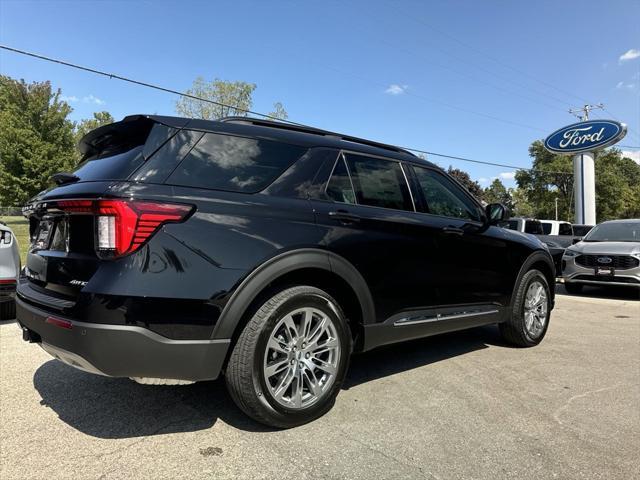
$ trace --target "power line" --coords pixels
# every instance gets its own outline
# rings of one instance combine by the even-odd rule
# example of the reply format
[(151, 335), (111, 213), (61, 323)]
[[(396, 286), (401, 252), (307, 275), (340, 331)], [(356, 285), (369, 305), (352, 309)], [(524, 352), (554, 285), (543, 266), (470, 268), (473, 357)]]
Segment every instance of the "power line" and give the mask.
[[(255, 115), (287, 123), (298, 126), (307, 127), (304, 124), (288, 120), (283, 120), (263, 113), (241, 108), (188, 94), (164, 87), (136, 80), (126, 77), (83, 66), (46, 56), (10, 47), (0, 44), (0, 48), (5, 50), (43, 60), (69, 67), (123, 81), (149, 88), (201, 101), (212, 103), (216, 105), (228, 108), (232, 108)], [(415, 152), (438, 157), (458, 160), (478, 164), (508, 168), (515, 170), (521, 170), (551, 174), (568, 175), (573, 175), (573, 173), (548, 171), (539, 169), (535, 169), (473, 159), (445, 154), (413, 148), (400, 146), (399, 148)]]

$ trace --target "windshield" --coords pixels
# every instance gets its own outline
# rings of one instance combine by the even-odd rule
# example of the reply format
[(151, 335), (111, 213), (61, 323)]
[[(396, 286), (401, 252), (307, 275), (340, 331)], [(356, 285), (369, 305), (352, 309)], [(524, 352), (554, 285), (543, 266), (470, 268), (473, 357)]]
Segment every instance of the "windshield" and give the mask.
[(620, 222), (604, 223), (596, 226), (588, 233), (584, 239), (584, 241), (591, 242), (614, 241), (621, 242), (640, 242), (640, 221), (636, 222)]

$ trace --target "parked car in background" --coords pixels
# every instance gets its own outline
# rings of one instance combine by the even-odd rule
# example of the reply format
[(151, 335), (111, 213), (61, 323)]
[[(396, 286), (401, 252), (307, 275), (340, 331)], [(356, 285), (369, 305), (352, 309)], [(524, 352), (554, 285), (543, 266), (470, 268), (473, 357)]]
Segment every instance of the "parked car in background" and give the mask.
[(530, 218), (523, 218), (513, 217), (506, 222), (505, 227), (506, 228), (520, 232), (538, 235), (544, 234), (544, 230), (542, 224), (539, 220)]
[(133, 116), (90, 132), (79, 142), (84, 159), (75, 172), (57, 176), (60, 185), (33, 199), (28, 208), (33, 241), (17, 292), (18, 318), (26, 340), (40, 344), (49, 354), (77, 368), (114, 377), (132, 377), (142, 382), (210, 380), (224, 374), (229, 392), (239, 408), (258, 421), (275, 427), (291, 427), (313, 420), (329, 410), (342, 386), (352, 352), (480, 325), (497, 324), (505, 340), (522, 348), (537, 345), (545, 335), (554, 301), (555, 270), (549, 252), (537, 238), (496, 227), (507, 215), (502, 204), (483, 206), (442, 169), (398, 147), (307, 127), (245, 118), (210, 121), (158, 116)]
[(584, 237), (593, 227), (593, 225), (576, 224), (572, 224), (572, 226), (574, 237)]
[(566, 290), (570, 293), (579, 293), (585, 285), (613, 285), (634, 288), (640, 293), (640, 219), (606, 221), (590, 230), (583, 240), (566, 249), (562, 263), (563, 276)]
[(15, 293), (17, 280), (20, 269), (20, 260), (18, 244), (17, 240), (11, 229), (0, 221), (0, 320), (6, 320), (15, 318)]

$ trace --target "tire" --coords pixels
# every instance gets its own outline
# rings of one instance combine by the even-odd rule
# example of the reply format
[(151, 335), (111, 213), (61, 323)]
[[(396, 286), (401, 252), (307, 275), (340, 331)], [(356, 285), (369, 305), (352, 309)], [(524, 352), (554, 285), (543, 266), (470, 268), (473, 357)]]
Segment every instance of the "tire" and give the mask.
[(583, 289), (583, 285), (582, 284), (572, 283), (566, 283), (565, 281), (564, 286), (566, 291), (570, 294), (579, 294), (581, 293)]
[[(242, 331), (233, 349), (226, 368), (225, 377), (228, 390), (235, 403), (242, 411), (255, 420), (270, 427), (287, 428), (298, 426), (319, 418), (332, 408), (347, 371), (352, 345), (352, 337), (345, 317), (338, 303), (324, 291), (311, 286), (296, 286), (277, 293), (267, 301), (255, 312)], [(307, 335), (296, 333), (303, 329), (303, 319), (308, 319)], [(326, 328), (326, 333), (318, 334), (323, 324)], [(315, 382), (312, 390), (312, 377)], [(311, 345), (306, 345), (305, 338)]]
[[(505, 340), (510, 344), (521, 347), (530, 347), (539, 344), (545, 336), (549, 323), (551, 308), (551, 299), (549, 286), (546, 277), (538, 270), (532, 269), (523, 276), (518, 284), (512, 304), (512, 310), (509, 320), (499, 325), (500, 332)], [(534, 309), (535, 313), (533, 317), (525, 312), (529, 307), (531, 299), (536, 299), (536, 295), (530, 296), (533, 291), (537, 292), (540, 286), (545, 297), (540, 296), (539, 306)]]
[(0, 303), (0, 320), (11, 320), (15, 319), (16, 315), (16, 306), (15, 301), (11, 300), (12, 301), (7, 301)]

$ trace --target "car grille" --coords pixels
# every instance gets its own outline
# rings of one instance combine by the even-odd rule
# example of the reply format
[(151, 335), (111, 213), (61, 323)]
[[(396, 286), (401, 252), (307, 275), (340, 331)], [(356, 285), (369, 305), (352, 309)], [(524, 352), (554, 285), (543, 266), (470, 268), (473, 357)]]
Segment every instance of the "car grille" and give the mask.
[(603, 282), (628, 283), (629, 284), (640, 284), (640, 280), (630, 277), (609, 276), (605, 275), (578, 275), (574, 277), (573, 276), (572, 281), (577, 280), (583, 280)]
[[(640, 263), (640, 259), (627, 255), (609, 255), (603, 254), (601, 255), (580, 255), (576, 257), (575, 262), (580, 265), (586, 267), (594, 267), (598, 266), (607, 267), (613, 267), (617, 269), (629, 269), (637, 267)], [(611, 262), (600, 261), (605, 258), (611, 259)]]

